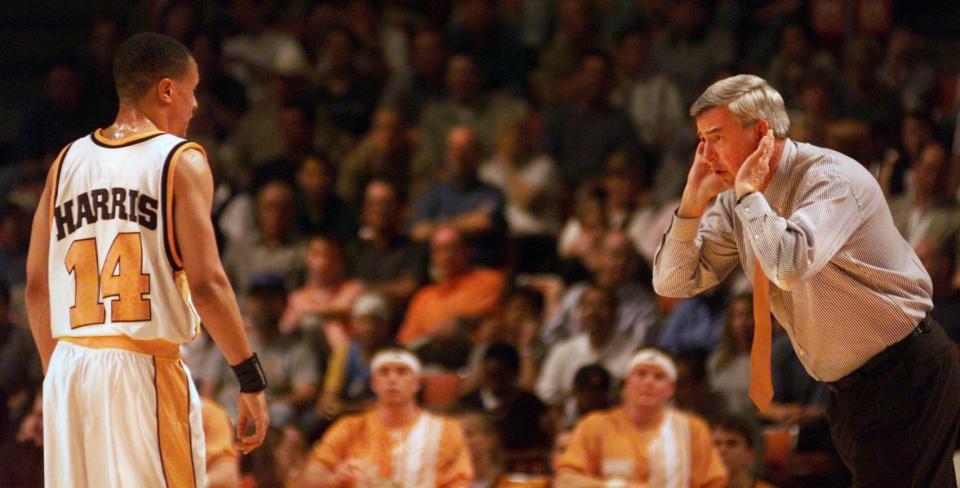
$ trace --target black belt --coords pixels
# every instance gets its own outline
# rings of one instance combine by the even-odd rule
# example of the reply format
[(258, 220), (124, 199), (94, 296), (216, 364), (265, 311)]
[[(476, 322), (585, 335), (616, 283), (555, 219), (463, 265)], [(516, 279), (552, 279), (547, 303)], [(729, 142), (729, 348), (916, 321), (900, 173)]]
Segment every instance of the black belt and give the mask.
[(831, 391), (836, 392), (847, 390), (863, 379), (872, 375), (887, 364), (893, 359), (916, 338), (931, 331), (925, 317), (907, 336), (877, 354), (856, 370), (841, 378), (833, 382), (828, 382), (827, 385)]

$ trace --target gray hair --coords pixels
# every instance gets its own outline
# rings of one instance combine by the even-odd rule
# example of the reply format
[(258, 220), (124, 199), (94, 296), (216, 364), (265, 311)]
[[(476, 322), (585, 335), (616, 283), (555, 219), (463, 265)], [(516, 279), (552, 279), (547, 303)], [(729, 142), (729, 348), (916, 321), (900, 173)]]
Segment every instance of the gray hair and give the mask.
[(754, 75), (741, 74), (720, 80), (709, 86), (692, 105), (689, 112), (691, 117), (695, 118), (710, 108), (727, 106), (733, 115), (743, 124), (749, 124), (762, 119), (767, 120), (778, 139), (787, 137), (790, 127), (790, 121), (781, 94), (768, 84), (764, 79)]

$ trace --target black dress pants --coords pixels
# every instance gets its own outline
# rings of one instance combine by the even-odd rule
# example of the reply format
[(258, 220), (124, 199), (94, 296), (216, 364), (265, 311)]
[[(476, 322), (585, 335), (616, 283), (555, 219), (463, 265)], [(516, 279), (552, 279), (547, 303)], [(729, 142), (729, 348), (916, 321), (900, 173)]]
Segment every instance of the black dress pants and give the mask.
[(836, 449), (851, 472), (855, 487), (886, 487), (907, 488), (956, 487), (957, 483), (952, 460), (960, 429), (960, 363), (954, 346), (941, 327), (928, 315), (913, 333), (880, 353), (855, 372), (829, 385), (830, 395), (827, 412), (832, 438)]

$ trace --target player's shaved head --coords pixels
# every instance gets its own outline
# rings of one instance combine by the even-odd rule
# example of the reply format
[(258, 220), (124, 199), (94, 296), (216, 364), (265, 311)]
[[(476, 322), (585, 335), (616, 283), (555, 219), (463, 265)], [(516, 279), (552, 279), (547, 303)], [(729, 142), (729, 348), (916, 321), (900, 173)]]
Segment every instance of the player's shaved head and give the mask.
[(133, 102), (143, 97), (154, 84), (165, 78), (178, 80), (185, 76), (188, 70), (191, 55), (186, 46), (171, 37), (154, 33), (141, 33), (133, 36), (122, 43), (117, 50), (114, 60), (114, 75), (117, 93), (121, 101)]

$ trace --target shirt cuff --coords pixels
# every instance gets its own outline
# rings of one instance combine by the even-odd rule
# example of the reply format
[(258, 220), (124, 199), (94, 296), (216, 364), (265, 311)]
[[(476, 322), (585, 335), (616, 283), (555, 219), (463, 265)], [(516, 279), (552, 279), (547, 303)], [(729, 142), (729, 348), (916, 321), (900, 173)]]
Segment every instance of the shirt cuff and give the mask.
[(667, 235), (670, 239), (681, 241), (693, 241), (696, 237), (699, 226), (700, 218), (685, 218), (679, 217), (675, 212), (670, 229)]
[(762, 193), (758, 192), (753, 192), (742, 199), (741, 203), (735, 207), (735, 211), (742, 222), (748, 222), (756, 219), (772, 210)]

